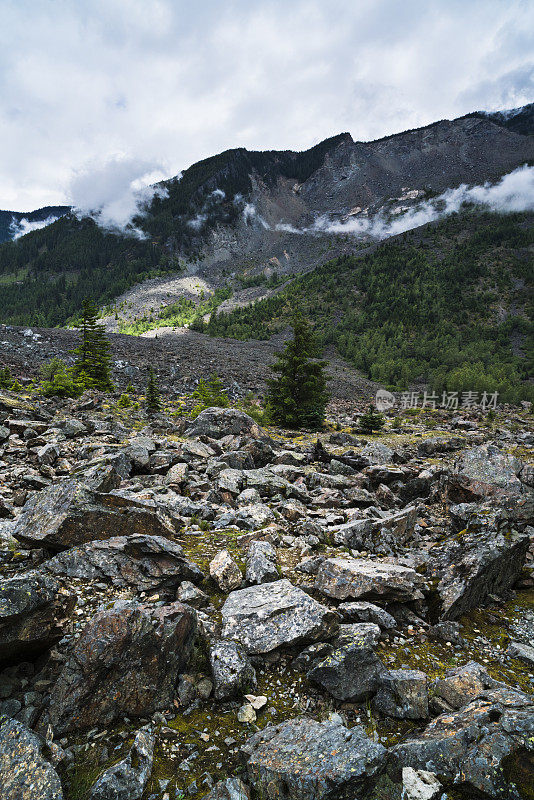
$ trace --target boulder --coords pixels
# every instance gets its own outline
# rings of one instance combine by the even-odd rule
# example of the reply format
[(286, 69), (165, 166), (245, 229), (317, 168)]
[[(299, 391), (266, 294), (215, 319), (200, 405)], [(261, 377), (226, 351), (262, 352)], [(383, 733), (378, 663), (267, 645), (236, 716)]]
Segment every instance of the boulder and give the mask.
[(315, 587), (329, 597), (340, 600), (355, 599), (362, 599), (403, 602), (422, 599), (423, 578), (414, 570), (400, 565), (369, 560), (340, 557), (324, 560), (318, 572)]
[(222, 609), (223, 637), (238, 640), (248, 653), (260, 654), (269, 652), (283, 646), (294, 646), (331, 638), (336, 634), (338, 627), (338, 615), (315, 600), (300, 589), (292, 585), (286, 578), (275, 582), (250, 587), (232, 592), (228, 597)]
[(153, 536), (174, 536), (174, 528), (171, 521), (153, 501), (140, 499), (123, 493), (104, 494), (93, 491), (77, 481), (70, 479), (57, 483), (32, 497), (26, 504), (14, 530), (14, 536), (20, 541), (30, 546), (61, 550), (91, 541), (106, 539), (116, 536), (130, 536), (134, 534), (147, 534)]
[(250, 545), (247, 556), (246, 567), (246, 581), (250, 584), (257, 584), (266, 583), (278, 580), (279, 576), (276, 565), (276, 550), (272, 544), (263, 540), (253, 540)]
[(359, 702), (371, 697), (377, 690), (387, 672), (385, 667), (375, 652), (380, 629), (371, 622), (341, 626), (340, 633), (327, 657), (315, 663), (306, 675), (310, 680), (324, 689), (337, 700)]
[(447, 492), (449, 500), (456, 503), (470, 502), (489, 497), (499, 500), (519, 496), (521, 492), (521, 483), (518, 477), (523, 465), (520, 460), (503, 452), (493, 444), (484, 444), (472, 448), (463, 453), (454, 465), (453, 469), (448, 479)]
[(393, 616), (383, 609), (376, 605), (365, 601), (354, 601), (340, 604), (337, 609), (342, 615), (344, 622), (371, 622), (386, 630), (392, 629), (396, 627), (396, 622)]
[(202, 798), (202, 800), (251, 800), (251, 795), (247, 786), (238, 778), (228, 778), (218, 782), (209, 793)]
[(104, 772), (93, 785), (90, 791), (89, 800), (141, 800), (143, 792), (152, 772), (155, 739), (151, 729), (142, 729), (137, 732), (131, 748), (127, 756)]
[(403, 719), (424, 719), (428, 717), (428, 685), (426, 673), (417, 670), (403, 669), (392, 670), (382, 678), (380, 686), (373, 702), (375, 709), (388, 716)]
[(209, 655), (210, 662), (214, 684), (215, 699), (221, 700), (244, 694), (248, 690), (256, 685), (256, 673), (243, 647), (235, 642), (228, 640), (223, 640), (214, 643), (210, 648)]
[(432, 689), (434, 695), (442, 699), (453, 709), (458, 709), (474, 700), (487, 690), (498, 686), (498, 682), (491, 678), (486, 669), (476, 661), (471, 661), (464, 665), (448, 670), (443, 678), (438, 678), (433, 682)]
[(361, 727), (355, 726), (349, 730), (340, 723), (332, 721), (319, 722), (303, 718), (296, 718), (275, 726), (269, 726), (252, 736), (240, 750), (247, 767), (248, 776), (259, 797), (274, 798), (278, 800), (339, 800), (363, 797), (362, 793), (384, 768), (386, 751), (384, 747), (368, 738)]
[(63, 667), (57, 681), (52, 688), (49, 712), (49, 720), (55, 732), (61, 734), (98, 725), (107, 725), (123, 716), (140, 717), (152, 715), (155, 711), (171, 705), (178, 674), (185, 670), (191, 654), (196, 628), (196, 616), (194, 610), (177, 602), (156, 608), (147, 608), (135, 602), (118, 601), (111, 609), (97, 613), (82, 631)]
[(60, 779), (56, 771), (43, 754), (45, 746), (41, 738), (19, 721), (0, 715), (0, 794), (3, 800), (64, 800)]
[(378, 519), (362, 519), (347, 523), (339, 527), (335, 533), (336, 542), (347, 545), (352, 549), (366, 551), (379, 554), (388, 554), (397, 552), (398, 548), (407, 545), (414, 536), (414, 529), (417, 519), (417, 511), (414, 506), (410, 506), (394, 514), (388, 515)]
[(57, 581), (38, 571), (32, 571), (12, 578), (3, 579), (0, 583), (0, 663), (13, 662), (35, 657), (55, 644), (62, 637), (62, 626), (70, 614), (76, 602), (75, 595), (61, 589)]
[(206, 436), (216, 440), (228, 435), (239, 436), (243, 435), (256, 439), (270, 441), (270, 439), (260, 426), (249, 416), (244, 412), (234, 408), (226, 408), (210, 407), (200, 413), (189, 428), (184, 432), (187, 437), (195, 437)]
[(410, 767), (402, 769), (402, 783), (403, 791), (402, 800), (440, 800), (440, 798), (447, 799), (444, 794), (442, 785), (437, 779), (434, 773), (429, 772), (425, 770), (415, 770)]
[(198, 583), (202, 581), (204, 576), (200, 569), (193, 563), (187, 560), (181, 546), (160, 536), (152, 536), (141, 534), (134, 534), (130, 537), (123, 536), (91, 542), (59, 553), (44, 564), (42, 569), (55, 575), (110, 582), (117, 587), (133, 587), (140, 591), (153, 591), (174, 592), (180, 582), (187, 580)]
[(531, 790), (534, 765), (532, 742), (534, 734), (534, 705), (531, 697), (506, 687), (501, 687), (484, 693), (459, 711), (442, 714), (431, 722), (420, 735), (394, 746), (390, 752), (390, 766), (397, 765), (398, 771), (408, 768), (433, 772), (444, 787), (458, 791), (465, 797), (505, 798), (512, 800), (528, 797)]
[(431, 611), (433, 620), (444, 619), (457, 619), (465, 613), (486, 603), (490, 595), (506, 595), (518, 579), (522, 569), (530, 541), (529, 532), (520, 532), (512, 527), (506, 518), (501, 518), (499, 510), (485, 515), (472, 514), (465, 530), (450, 536), (430, 551), (435, 586), (431, 598)]
[(242, 573), (238, 566), (232, 558), (227, 550), (221, 550), (213, 559), (209, 566), (210, 577), (217, 583), (222, 592), (228, 592), (238, 588), (242, 583)]

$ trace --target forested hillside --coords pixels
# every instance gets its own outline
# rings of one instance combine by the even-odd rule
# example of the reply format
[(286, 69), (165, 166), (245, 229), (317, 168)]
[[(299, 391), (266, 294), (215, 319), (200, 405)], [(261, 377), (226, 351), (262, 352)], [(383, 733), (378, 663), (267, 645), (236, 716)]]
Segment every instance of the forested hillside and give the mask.
[(436, 390), (498, 390), (510, 399), (530, 396), (532, 389), (525, 381), (533, 372), (533, 301), (528, 286), (532, 279), (534, 233), (531, 214), (504, 215), (465, 213), (395, 238), (364, 257), (343, 257), (293, 281), (283, 292), (249, 307), (212, 315), (208, 324), (196, 323), (196, 327), (214, 336), (241, 338), (267, 338), (287, 325), (293, 309), (299, 308), (308, 316), (324, 344), (334, 344), (341, 354), (372, 379), (401, 390), (416, 381), (430, 381)]

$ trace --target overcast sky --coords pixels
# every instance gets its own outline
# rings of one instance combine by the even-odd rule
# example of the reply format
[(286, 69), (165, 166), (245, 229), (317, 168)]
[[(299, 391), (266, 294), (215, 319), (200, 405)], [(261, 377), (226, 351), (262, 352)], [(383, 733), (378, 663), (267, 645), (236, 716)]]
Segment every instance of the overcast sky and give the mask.
[(82, 191), (96, 204), (113, 194), (117, 173), (121, 180), (146, 182), (175, 174), (198, 159), (237, 145), (253, 149), (304, 149), (335, 133), (348, 130), (355, 139), (366, 140), (479, 109), (494, 110), (520, 106), (534, 99), (534, 2), (530, 0), (293, 0), (186, 0), (0, 0), (0, 208), (27, 211), (44, 205), (77, 201)]

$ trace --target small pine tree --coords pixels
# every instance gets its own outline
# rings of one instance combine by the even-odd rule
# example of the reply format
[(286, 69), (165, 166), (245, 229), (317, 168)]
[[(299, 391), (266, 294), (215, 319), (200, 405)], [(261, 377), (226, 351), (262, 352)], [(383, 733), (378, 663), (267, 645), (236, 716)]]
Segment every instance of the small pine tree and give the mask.
[(110, 364), (111, 360), (109, 352), (110, 348), (109, 341), (106, 336), (103, 328), (97, 321), (97, 308), (91, 300), (84, 300), (82, 306), (82, 341), (80, 345), (74, 352), (77, 356), (74, 366), (74, 373), (87, 387), (96, 388), (102, 391), (112, 391), (114, 387), (111, 378)]
[(150, 416), (161, 410), (161, 402), (159, 389), (156, 376), (152, 367), (149, 367), (145, 406), (147, 412)]
[(6, 366), (0, 369), (0, 388), (7, 389), (12, 385), (13, 379), (11, 373), (10, 368)]
[(384, 417), (371, 405), (369, 405), (367, 412), (363, 414), (359, 421), (359, 432), (367, 434), (371, 434), (374, 432), (379, 432), (384, 425)]
[(278, 373), (277, 377), (267, 380), (269, 388), (266, 403), (273, 421), (290, 428), (305, 428), (318, 429), (323, 425), (328, 397), (324, 372), (325, 362), (314, 359), (317, 348), (310, 326), (298, 313), (292, 320), (293, 339), (286, 343), (283, 352), (277, 355), (277, 362), (270, 367), (273, 372)]

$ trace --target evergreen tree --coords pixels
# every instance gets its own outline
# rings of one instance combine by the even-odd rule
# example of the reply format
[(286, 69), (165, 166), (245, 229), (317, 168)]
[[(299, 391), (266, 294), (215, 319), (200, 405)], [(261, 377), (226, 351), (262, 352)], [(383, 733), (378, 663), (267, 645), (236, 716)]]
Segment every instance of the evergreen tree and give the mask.
[(384, 417), (371, 405), (369, 405), (367, 412), (363, 414), (359, 421), (359, 430), (361, 433), (370, 434), (380, 431), (384, 425)]
[(91, 300), (85, 299), (82, 306), (82, 341), (79, 347), (74, 351), (77, 357), (74, 367), (74, 373), (84, 384), (88, 388), (93, 387), (103, 391), (112, 391), (114, 387), (111, 378), (110, 364), (111, 360), (109, 353), (110, 345), (103, 328), (97, 321), (97, 307)]
[(310, 326), (298, 313), (292, 320), (293, 339), (286, 343), (283, 352), (277, 355), (278, 361), (269, 368), (279, 375), (267, 381), (269, 387), (267, 402), (273, 421), (290, 428), (319, 428), (323, 425), (328, 395), (326, 388), (326, 380), (323, 369), (325, 362), (313, 360), (316, 353), (316, 345)]
[(161, 410), (161, 402), (159, 389), (156, 376), (152, 367), (149, 366), (147, 387), (145, 405), (147, 413), (151, 416)]

